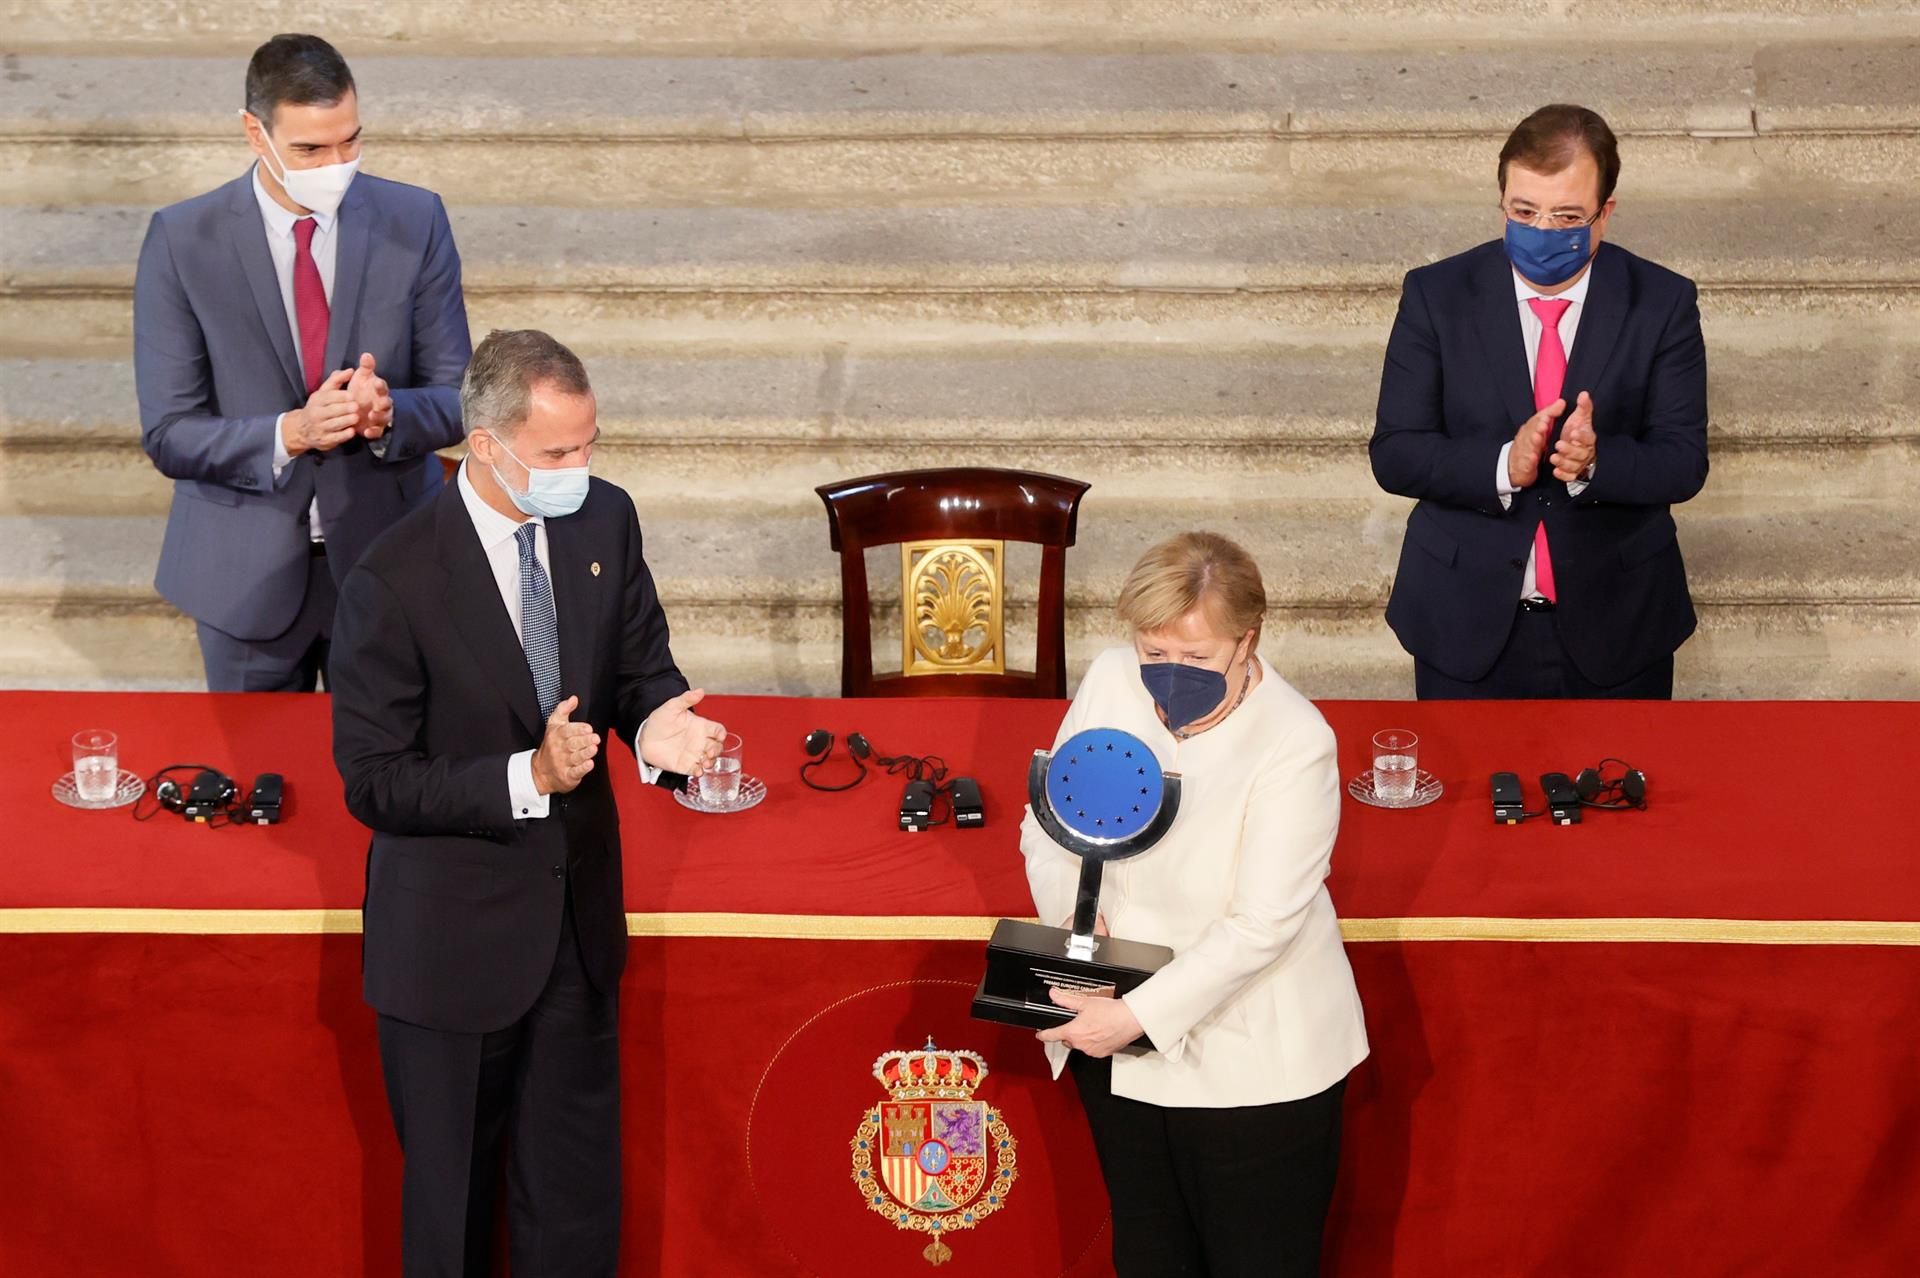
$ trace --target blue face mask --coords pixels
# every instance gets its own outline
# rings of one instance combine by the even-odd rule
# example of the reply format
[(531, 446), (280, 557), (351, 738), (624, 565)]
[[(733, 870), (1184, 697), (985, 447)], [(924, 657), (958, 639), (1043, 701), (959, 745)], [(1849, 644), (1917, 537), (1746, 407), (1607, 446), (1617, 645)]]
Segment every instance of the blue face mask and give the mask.
[(1592, 225), (1587, 224), (1569, 229), (1544, 229), (1510, 219), (1506, 222), (1505, 249), (1513, 266), (1525, 280), (1540, 287), (1551, 288), (1570, 280), (1582, 270), (1592, 255)]
[(515, 506), (524, 514), (546, 518), (562, 518), (573, 514), (580, 509), (588, 493), (590, 480), (590, 469), (588, 465), (550, 469), (529, 468), (495, 435), (494, 442), (528, 472), (528, 490), (519, 493), (499, 475), (497, 468), (490, 467), (494, 476)]
[(1228, 686), (1226, 676), (1218, 671), (1179, 662), (1142, 663), (1140, 668), (1142, 681), (1153, 700), (1165, 717), (1169, 730), (1176, 732), (1213, 711), (1225, 699)]

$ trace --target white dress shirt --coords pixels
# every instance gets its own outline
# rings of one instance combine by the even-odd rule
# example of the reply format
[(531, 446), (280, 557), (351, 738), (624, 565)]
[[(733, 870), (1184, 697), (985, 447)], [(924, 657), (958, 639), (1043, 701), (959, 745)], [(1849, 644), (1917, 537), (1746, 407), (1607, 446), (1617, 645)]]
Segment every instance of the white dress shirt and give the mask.
[[(496, 511), (481, 498), (467, 476), (467, 462), (463, 462), (457, 473), (457, 485), (484, 552), (515, 634), (524, 642), (521, 613), (519, 559), (517, 533), (522, 524)], [(543, 819), (549, 815), (549, 796), (538, 791), (532, 773), (533, 749), (513, 754), (508, 760), (507, 780), (512, 812), (517, 819)], [(531, 516), (526, 520), (535, 526), (534, 555), (552, 580), (543, 517)]]
[[(1533, 299), (1566, 301), (1570, 303), (1560, 320), (1557, 330), (1569, 365), (1576, 333), (1587, 296), (1592, 272), (1589, 266), (1572, 286), (1554, 296), (1543, 294), (1517, 273), (1513, 273), (1518, 311), (1527, 361), (1529, 387), (1536, 381), (1538, 357), (1544, 326), (1529, 303)], [(1511, 441), (1499, 452), (1496, 469), (1496, 485), (1503, 507), (1511, 509), (1512, 495), (1519, 491), (1510, 483), (1509, 456), (1512, 446)], [(1521, 598), (1541, 598), (1536, 581), (1534, 555), (1530, 548), (1522, 581)], [(1577, 479), (1566, 484), (1569, 495), (1576, 497), (1587, 487), (1587, 479)], [(1548, 460), (1543, 456), (1541, 465), (1544, 471)], [(1552, 477), (1547, 471), (1538, 482)], [(1562, 388), (1576, 394), (1579, 388)], [(1591, 476), (1594, 466), (1588, 466), (1587, 475)]]
[[(519, 555), (516, 535), (522, 524), (496, 511), (482, 499), (468, 477), (469, 458), (458, 468), (456, 484), (484, 552), (515, 634), (524, 643), (520, 596)], [(549, 815), (549, 796), (538, 792), (532, 773), (533, 749), (510, 755), (506, 771), (511, 809), (516, 819), (543, 819)], [(534, 555), (551, 582), (552, 574), (544, 518), (530, 515), (526, 520), (535, 526)], [(662, 771), (642, 761), (639, 768), (644, 783), (654, 784)]]
[[(294, 290), (295, 224), (301, 218), (275, 201), (262, 184), (257, 160), (253, 171), (253, 188), (267, 234), (267, 240), (299, 366), (305, 368)], [(309, 215), (316, 225), (310, 249), (322, 283), (324, 293), (331, 308), (336, 273), (338, 216), (315, 211)], [(284, 413), (275, 419), (272, 463), (273, 477), (277, 484), (291, 459), (281, 431)], [(323, 540), (317, 498), (309, 508), (309, 525), (311, 540)]]
[[(1316, 708), (1261, 661), (1261, 681), (1221, 723), (1182, 742), (1167, 730), (1141, 680), (1135, 650), (1127, 645), (1106, 650), (1090, 665), (1060, 728), (1056, 745), (1085, 727), (1121, 728), (1146, 742), (1163, 768), (1183, 774), (1182, 807), (1166, 836), (1149, 851), (1105, 867), (1099, 905), (1114, 936), (1172, 947), (1175, 960), (1124, 998), (1158, 1050), (1113, 1058), (1112, 1093), (1161, 1106), (1228, 1107), (1261, 1105), (1316, 1095), (1345, 1076), (1368, 1052), (1362, 1009), (1326, 882), (1343, 795), (1332, 732)], [(1027, 810), (1019, 841), (1040, 922), (1058, 925), (1073, 911), (1081, 861), (1052, 842)], [(1062, 1044), (1047, 1045), (1056, 1078), (1067, 1055)]]

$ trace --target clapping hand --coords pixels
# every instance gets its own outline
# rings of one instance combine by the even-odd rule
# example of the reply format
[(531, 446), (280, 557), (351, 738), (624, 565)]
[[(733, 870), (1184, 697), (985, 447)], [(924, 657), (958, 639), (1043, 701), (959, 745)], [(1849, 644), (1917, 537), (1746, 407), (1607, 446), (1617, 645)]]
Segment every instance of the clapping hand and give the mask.
[(358, 434), (363, 423), (361, 406), (347, 387), (354, 370), (342, 369), (330, 374), (311, 395), (303, 407), (283, 414), (280, 426), (282, 441), (289, 456), (295, 457), (310, 451), (330, 451)]
[(360, 410), (358, 425), (359, 435), (370, 440), (377, 439), (392, 425), (393, 403), (388, 383), (375, 372), (375, 359), (371, 353), (363, 353), (357, 366), (352, 369), (346, 390)]
[(1538, 477), (1540, 464), (1553, 423), (1566, 408), (1564, 399), (1558, 399), (1542, 408), (1519, 427), (1508, 454), (1508, 475), (1510, 486), (1517, 490), (1531, 486)]
[(721, 725), (694, 714), (692, 710), (706, 695), (702, 689), (694, 689), (674, 697), (660, 705), (644, 722), (639, 735), (638, 752), (642, 762), (662, 770), (697, 778), (720, 753), (726, 732)]
[(1555, 446), (1551, 461), (1554, 477), (1564, 482), (1580, 480), (1595, 460), (1596, 438), (1593, 426), (1593, 403), (1590, 395), (1583, 390), (1577, 397), (1577, 406), (1568, 419)]
[(562, 700), (548, 717), (542, 742), (531, 761), (536, 790), (541, 794), (568, 793), (575, 789), (592, 769), (601, 739), (590, 723), (570, 722), (570, 714), (578, 707), (579, 697), (575, 695)]

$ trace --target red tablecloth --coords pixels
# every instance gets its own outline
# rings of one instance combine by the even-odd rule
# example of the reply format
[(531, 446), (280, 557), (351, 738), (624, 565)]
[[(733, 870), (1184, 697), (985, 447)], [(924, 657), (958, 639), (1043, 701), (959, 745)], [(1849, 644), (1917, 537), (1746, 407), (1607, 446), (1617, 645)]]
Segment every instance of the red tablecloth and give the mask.
[[(1458, 705), (1328, 703), (1351, 775), (1374, 728), (1412, 726), (1448, 795), (1416, 813), (1346, 806), (1332, 889), (1352, 935), (1439, 937), (1350, 944), (1374, 1052), (1353, 1076), (1328, 1272), (1363, 1275), (1903, 1275), (1920, 1252), (1920, 1065), (1910, 1028), (1920, 1017), (1920, 862), (1901, 799), (1872, 766), (1920, 727), (1920, 707), (1902, 704)], [(358, 937), (315, 934), (262, 912), (192, 935), (194, 913), (110, 918), (99, 911), (351, 909), (358, 905), (366, 835), (340, 810), (322, 698), (8, 694), (1, 796), (16, 819), (0, 870), (0, 1274), (396, 1273), (399, 1158), (384, 1106), (371, 1015), (358, 998)], [(880, 1092), (866, 1070), (878, 1052), (935, 1038), (989, 1056), (987, 1094), (1019, 1136), (1021, 1178), (1003, 1213), (955, 1240), (950, 1274), (1107, 1274), (1106, 1205), (1070, 1092), (1046, 1078), (1030, 1040), (965, 1017), (980, 943), (940, 940), (934, 917), (1027, 913), (1014, 834), (1027, 752), (1051, 739), (1057, 704), (715, 698), (771, 794), (752, 814), (700, 817), (631, 778), (622, 783), (630, 908), (641, 921), (622, 995), (627, 1217), (624, 1273), (713, 1276), (920, 1272), (922, 1238), (901, 1236), (854, 1197), (846, 1139)], [(218, 830), (62, 809), (46, 793), (76, 727), (116, 728), (130, 768), (187, 760), (289, 776), (296, 797), (286, 826)], [(820, 796), (798, 786), (799, 739), (813, 726), (866, 731), (883, 751), (934, 750), (984, 783), (990, 827), (907, 835), (890, 828), (897, 783)], [(1484, 782), (1489, 770), (1575, 769), (1607, 753), (1631, 759), (1653, 778), (1650, 812), (1593, 814), (1579, 829), (1491, 824)], [(1667, 944), (1468, 940), (1500, 920), (1537, 920), (1542, 937), (1581, 919), (1623, 919), (1617, 938), (1668, 920), (1720, 920), (1684, 934), (1720, 941), (1767, 941), (1764, 920), (1885, 920), (1870, 944)], [(886, 940), (799, 940), (820, 916), (909, 916)], [(709, 913), (763, 917), (736, 940)]]
[[(1331, 888), (1343, 917), (1462, 916), (1920, 920), (1920, 851), (1909, 798), (1885, 763), (1920, 732), (1920, 705), (1909, 703), (1327, 703), (1321, 707), (1340, 739), (1343, 775), (1365, 769), (1371, 732), (1392, 725), (1418, 731), (1422, 765), (1444, 781), (1445, 794), (1430, 807), (1400, 813), (1346, 803)], [(610, 753), (625, 826), (630, 911), (870, 915), (1023, 915), (1031, 910), (1016, 846), (1029, 753), (1052, 742), (1060, 703), (950, 699), (868, 702), (713, 696), (705, 707), (744, 736), (746, 771), (767, 781), (769, 796), (757, 809), (723, 819), (692, 813), (637, 779), (631, 755), (617, 743)], [(1, 693), (0, 705), (8, 724), (0, 801), (22, 831), (0, 867), (0, 907), (358, 908), (367, 836), (342, 807), (324, 697)], [(123, 813), (80, 813), (54, 803), (47, 787), (69, 765), (69, 734), (90, 725), (119, 732), (125, 767), (144, 772), (173, 761), (207, 762), (246, 780), (262, 770), (285, 773), (294, 794), (291, 818), (282, 827), (209, 830), (166, 816), (138, 826)], [(865, 732), (883, 753), (941, 752), (955, 773), (980, 779), (990, 819), (986, 829), (901, 834), (894, 820), (901, 782), (879, 776), (844, 794), (815, 793), (798, 782), (802, 738), (812, 727)], [(1487, 776), (1497, 768), (1520, 772), (1537, 806), (1539, 771), (1575, 771), (1609, 754), (1630, 760), (1649, 775), (1653, 802), (1646, 812), (1591, 812), (1579, 828), (1491, 823)], [(839, 745), (828, 778), (853, 775)]]

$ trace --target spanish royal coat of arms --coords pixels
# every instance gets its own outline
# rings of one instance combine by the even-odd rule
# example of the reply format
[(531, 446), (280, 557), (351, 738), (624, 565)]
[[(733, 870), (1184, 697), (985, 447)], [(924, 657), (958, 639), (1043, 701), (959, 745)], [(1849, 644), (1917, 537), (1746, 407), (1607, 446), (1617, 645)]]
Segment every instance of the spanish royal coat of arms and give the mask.
[(1000, 1114), (973, 1094), (989, 1072), (984, 1058), (970, 1051), (936, 1049), (930, 1038), (924, 1049), (891, 1051), (876, 1060), (872, 1073), (888, 1089), (888, 1098), (866, 1113), (852, 1140), (852, 1177), (867, 1206), (904, 1230), (925, 1231), (932, 1239), (921, 1254), (937, 1266), (953, 1256), (944, 1239), (954, 1231), (971, 1229), (1004, 1205), (1016, 1174), (1016, 1144)]

